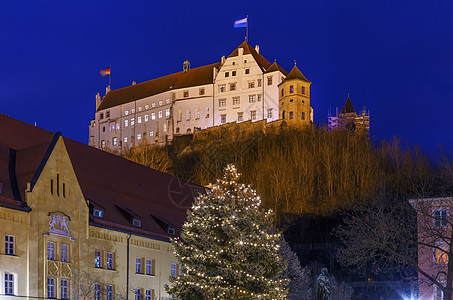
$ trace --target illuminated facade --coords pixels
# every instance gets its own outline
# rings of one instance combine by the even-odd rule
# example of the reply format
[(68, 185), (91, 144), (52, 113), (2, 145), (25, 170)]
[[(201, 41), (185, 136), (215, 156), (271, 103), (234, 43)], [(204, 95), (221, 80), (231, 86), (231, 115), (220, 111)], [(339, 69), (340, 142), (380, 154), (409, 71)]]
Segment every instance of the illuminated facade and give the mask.
[(180, 183), (175, 177), (153, 170), (63, 137), (0, 114), (0, 128), (7, 129), (0, 132), (0, 293), (2, 299), (32, 298), (87, 299), (134, 299), (168, 299), (164, 287), (170, 275), (181, 271), (172, 252), (170, 238), (178, 234), (186, 215), (186, 209), (193, 200), (193, 194), (200, 190), (195, 186)]
[(354, 134), (359, 134), (363, 133), (368, 134), (370, 127), (369, 123), (370, 121), (369, 116), (369, 112), (364, 107), (362, 111), (357, 113), (353, 106), (349, 96), (348, 97), (343, 107), (340, 112), (336, 108), (336, 114), (332, 115), (329, 111), (328, 118), (328, 130), (339, 130), (347, 132)]
[[(236, 122), (265, 120), (269, 122), (278, 120), (280, 112), (279, 85), (289, 74), (275, 62), (271, 64), (259, 52), (259, 46), (254, 48), (245, 41), (227, 57), (222, 57), (220, 62), (209, 65), (191, 69), (188, 60), (184, 62), (183, 71), (116, 90), (108, 91), (102, 99), (99, 93), (96, 97), (96, 108), (95, 119), (91, 121), (89, 129), (89, 145), (117, 153), (144, 144), (165, 144), (172, 141), (174, 136), (189, 134), (199, 130), (227, 123)], [(308, 91), (304, 96), (309, 101), (310, 83), (297, 68)], [(312, 115), (312, 110), (307, 102), (303, 109), (308, 121)], [(301, 78), (292, 78), (299, 85)], [(298, 98), (302, 90), (296, 89)]]

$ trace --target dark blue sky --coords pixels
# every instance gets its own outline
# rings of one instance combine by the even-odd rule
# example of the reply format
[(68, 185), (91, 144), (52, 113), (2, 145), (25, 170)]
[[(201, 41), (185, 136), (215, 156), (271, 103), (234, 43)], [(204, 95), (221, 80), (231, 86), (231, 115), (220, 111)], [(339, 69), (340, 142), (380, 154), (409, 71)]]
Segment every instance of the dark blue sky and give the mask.
[(431, 153), (435, 153), (438, 143), (453, 149), (452, 125), (450, 120), (453, 109), (453, 1), (424, 1), (366, 0), (348, 1), (330, 0), (302, 1), (95, 1), (31, 1), (1, 1), (0, 9), (0, 112), (52, 131), (60, 131), (66, 136), (85, 143), (88, 139), (88, 126), (94, 115), (96, 92), (104, 93), (109, 78), (99, 76), (99, 70), (112, 65), (112, 85), (114, 89), (130, 85), (133, 80), (140, 82), (183, 70), (182, 63), (187, 58), (193, 67), (218, 62), (222, 55), (229, 55), (244, 39), (246, 29), (233, 29), (233, 21), (249, 15), (249, 43), (260, 45), (260, 53), (272, 62), (275, 58), (288, 72), (295, 61), (305, 76), (313, 82), (311, 103), (315, 111), (315, 123), (326, 122), (328, 108), (344, 105), (348, 92), (357, 110), (366, 105), (371, 115), (371, 134), (378, 140), (399, 136), (403, 144), (418, 144)]

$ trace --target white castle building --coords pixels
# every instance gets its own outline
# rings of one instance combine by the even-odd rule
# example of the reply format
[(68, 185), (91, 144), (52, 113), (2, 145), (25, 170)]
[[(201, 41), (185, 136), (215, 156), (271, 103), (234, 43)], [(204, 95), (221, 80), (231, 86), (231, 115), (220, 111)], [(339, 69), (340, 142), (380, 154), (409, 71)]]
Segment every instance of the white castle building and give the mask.
[[(226, 59), (224, 55), (220, 62), (191, 69), (188, 61), (184, 62), (183, 71), (115, 90), (108, 89), (106, 94), (103, 98), (97, 93), (95, 119), (91, 121), (89, 129), (89, 145), (120, 153), (125, 150), (142, 145), (163, 144), (170, 143), (175, 136), (193, 133), (195, 131), (231, 122), (236, 122), (266, 120), (270, 123), (286, 116), (281, 107), (284, 103), (280, 98), (288, 99), (286, 106), (290, 108), (300, 99), (305, 110), (297, 123), (309, 123), (313, 121), (313, 112), (310, 106), (310, 83), (295, 66), (289, 74), (275, 62), (272, 64), (259, 53), (259, 46), (253, 47), (244, 41)], [(294, 111), (287, 111), (287, 118), (297, 119), (300, 104)], [(284, 93), (283, 81), (287, 76), (291, 86), (287, 87), (288, 91)], [(295, 103), (287, 97), (294, 93)], [(284, 115), (279, 114), (281, 109)]]

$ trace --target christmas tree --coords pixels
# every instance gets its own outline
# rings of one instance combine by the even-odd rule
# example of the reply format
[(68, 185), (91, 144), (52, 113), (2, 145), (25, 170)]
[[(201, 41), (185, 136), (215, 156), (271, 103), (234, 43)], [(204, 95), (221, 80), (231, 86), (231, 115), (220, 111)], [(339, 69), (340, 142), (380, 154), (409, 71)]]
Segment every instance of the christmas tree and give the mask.
[(233, 165), (228, 165), (222, 180), (218, 180), (216, 185), (205, 194), (198, 196), (188, 214), (187, 220), (184, 225), (179, 239), (172, 240), (175, 254), (182, 267), (182, 272), (179, 276), (170, 278), (171, 285), (166, 287), (168, 293), (182, 299), (285, 299), (287, 293), (285, 286), (289, 281), (277, 278), (287, 266), (279, 254), (279, 246), (280, 234), (274, 231), (272, 211), (261, 211), (260, 206), (260, 198), (250, 186), (246, 186), (237, 182), (240, 176)]

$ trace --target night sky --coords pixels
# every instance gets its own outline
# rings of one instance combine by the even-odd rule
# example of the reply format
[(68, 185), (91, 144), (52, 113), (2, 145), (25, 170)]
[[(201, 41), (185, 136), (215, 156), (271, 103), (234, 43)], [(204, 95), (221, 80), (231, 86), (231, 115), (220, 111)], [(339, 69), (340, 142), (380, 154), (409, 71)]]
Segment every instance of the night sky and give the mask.
[(249, 44), (260, 44), (260, 53), (271, 62), (275, 60), (289, 72), (296, 61), (303, 74), (312, 82), (311, 104), (314, 109), (316, 124), (326, 123), (328, 109), (344, 105), (348, 92), (357, 111), (365, 105), (371, 114), (371, 134), (376, 141), (399, 136), (403, 145), (418, 144), (430, 154), (435, 154), (439, 143), (451, 149), (453, 142), (451, 115), (453, 108), (453, 1), (397, 1), (393, 0), (357, 1), (210, 1), (31, 1), (1, 1), (0, 9), (0, 112), (52, 131), (60, 131), (66, 136), (87, 144), (90, 120), (94, 117), (96, 92), (104, 95), (109, 76), (101, 77), (98, 71), (112, 65), (112, 89), (128, 86), (133, 81), (141, 82), (180, 71), (184, 60), (188, 59), (193, 67), (219, 62), (222, 55), (228, 56), (245, 38), (245, 28), (233, 29), (233, 21), (249, 16)]

